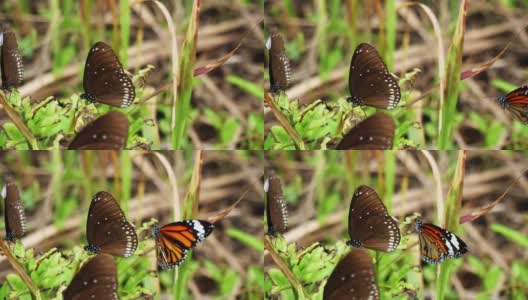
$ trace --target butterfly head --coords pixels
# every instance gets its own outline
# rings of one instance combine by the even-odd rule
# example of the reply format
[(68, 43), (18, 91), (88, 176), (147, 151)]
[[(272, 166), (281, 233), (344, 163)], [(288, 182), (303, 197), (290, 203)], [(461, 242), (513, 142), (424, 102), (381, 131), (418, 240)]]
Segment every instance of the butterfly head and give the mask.
[(156, 225), (153, 225), (151, 232), (153, 237), (158, 237), (160, 234), (160, 226)]
[(96, 103), (96, 99), (93, 95), (86, 93), (84, 93), (79, 96), (81, 97), (79, 98), (84, 99), (90, 102), (91, 103)]
[(345, 243), (349, 246), (355, 247), (357, 248), (362, 246), (362, 242), (357, 240), (349, 240)]
[(15, 240), (15, 234), (12, 232), (8, 232), (6, 235), (5, 240), (9, 242), (14, 242)]
[(102, 249), (98, 246), (89, 244), (90, 245), (85, 246), (84, 248), (85, 250), (90, 252), (94, 254), (96, 254), (100, 252), (101, 250)]
[(507, 108), (509, 105), (507, 101), (507, 97), (505, 96), (501, 96), (496, 98), (497, 102), (499, 103), (502, 108)]
[(366, 105), (364, 103), (359, 97), (352, 96), (347, 98), (347, 101), (352, 103), (354, 107), (355, 106), (362, 106)]
[(422, 229), (423, 225), (423, 223), (421, 219), (417, 219), (415, 224), (415, 228), (416, 232), (420, 233)]

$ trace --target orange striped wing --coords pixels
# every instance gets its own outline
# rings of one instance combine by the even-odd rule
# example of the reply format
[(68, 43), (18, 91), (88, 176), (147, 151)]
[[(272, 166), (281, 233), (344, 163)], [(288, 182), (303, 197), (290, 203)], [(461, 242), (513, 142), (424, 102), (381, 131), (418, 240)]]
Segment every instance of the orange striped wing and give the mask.
[(200, 220), (186, 220), (184, 221), (171, 223), (163, 226), (162, 227), (154, 226), (153, 230), (153, 234), (156, 239), (157, 247), (158, 264), (160, 268), (165, 269), (173, 268), (181, 264), (185, 259), (187, 253), (204, 239), (212, 232), (214, 225), (208, 222)]

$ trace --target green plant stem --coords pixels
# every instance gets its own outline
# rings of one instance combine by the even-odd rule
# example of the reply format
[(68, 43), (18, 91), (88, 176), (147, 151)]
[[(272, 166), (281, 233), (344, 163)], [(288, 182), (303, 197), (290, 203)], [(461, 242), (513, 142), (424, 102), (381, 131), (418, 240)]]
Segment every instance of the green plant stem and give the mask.
[(390, 71), (393, 68), (394, 60), (394, 53), (396, 45), (397, 16), (396, 5), (396, 0), (387, 0), (385, 6), (386, 4), (386, 20), (385, 24), (386, 40), (385, 57), (385, 61)]
[[(459, 151), (455, 173), (448, 193), (445, 214), (445, 225), (446, 229), (452, 232), (455, 232), (458, 225), (459, 217), (459, 213), (461, 205), (463, 183), (465, 172), (465, 167), (466, 155), (465, 151)], [(454, 265), (452, 260), (445, 260), (440, 266), (436, 294), (436, 299), (441, 300), (445, 298), (445, 292), (448, 288), (449, 283)]]
[[(465, 30), (466, 0), (462, 0), (460, 4), (458, 19), (457, 24), (448, 55), (446, 77), (446, 87), (444, 91), (440, 91), (444, 93), (446, 102), (440, 112), (440, 130), (439, 135), (438, 148), (442, 150), (447, 150), (451, 140), (454, 126), (454, 117), (456, 114), (456, 108), (459, 95), (461, 88), (461, 81), (460, 79), (462, 59), (464, 34)], [(444, 80), (442, 77), (440, 80)]]
[(6, 245), (4, 240), (0, 237), (0, 247), (3, 253), (7, 258), (7, 259), (15, 271), (22, 279), (26, 284), (32, 295), (34, 295), (36, 300), (41, 300), (42, 298), (39, 290), (29, 275), (25, 271), (24, 269), (18, 261), (12, 254), (8, 246)]
[[(183, 45), (179, 65), (177, 98), (177, 102), (174, 98), (172, 125), (172, 137), (173, 149), (180, 149), (182, 145), (189, 115), (191, 97), (193, 88), (194, 68), (196, 57), (196, 46), (198, 35), (199, 22), (200, 4), (200, 0), (195, 0), (194, 2), (189, 24)], [(177, 63), (175, 60), (173, 63)]]
[(272, 112), (276, 118), (283, 127), (293, 141), (298, 151), (299, 150), (305, 150), (305, 146), (303, 141), (297, 132), (291, 125), (286, 117), (275, 104), (269, 93), (264, 92), (264, 96), (265, 102), (270, 108)]
[(38, 144), (36, 139), (30, 130), (19, 117), (16, 111), (12, 109), (5, 99), (3, 93), (0, 93), (0, 103), (3, 107), (6, 113), (10, 119), (25, 137), (29, 145), (32, 150), (39, 150)]
[(296, 296), (295, 300), (296, 299), (301, 300), (306, 299), (306, 295), (302, 286), (302, 285), (286, 264), (275, 251), (270, 240), (269, 236), (266, 234), (264, 237), (264, 247), (267, 249), (270, 256), (278, 267), (286, 277), (290, 283)]

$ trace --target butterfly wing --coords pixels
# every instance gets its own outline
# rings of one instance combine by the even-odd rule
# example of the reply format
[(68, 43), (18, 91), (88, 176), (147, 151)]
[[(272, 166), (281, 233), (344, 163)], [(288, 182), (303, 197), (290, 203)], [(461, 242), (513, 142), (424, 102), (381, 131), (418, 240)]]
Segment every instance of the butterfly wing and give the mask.
[(134, 101), (135, 95), (135, 89), (131, 80), (125, 72), (118, 58), (110, 46), (103, 42), (98, 42), (91, 48), (86, 61), (83, 80), (83, 85), (85, 92), (81, 97), (85, 98), (92, 102), (98, 102), (118, 107), (128, 107)]
[(116, 111), (111, 111), (85, 126), (75, 137), (69, 145), (68, 149), (90, 150), (122, 150), (126, 146), (128, 133), (129, 123), (128, 118), (123, 113)]
[(323, 291), (323, 300), (338, 300), (361, 299), (370, 299), (374, 300), (379, 299), (379, 292), (376, 281), (372, 259), (366, 250), (354, 249), (347, 254), (336, 266), (334, 270), (328, 279)]
[(379, 112), (359, 123), (346, 134), (337, 146), (336, 149), (341, 150), (353, 149), (362, 150), (381, 150), (392, 149), (395, 130), (395, 123), (391, 116), (383, 112)]
[(91, 252), (96, 253), (100, 252), (127, 257), (134, 253), (138, 244), (137, 236), (133, 225), (127, 221), (123, 212), (113, 196), (110, 193), (102, 191), (97, 193), (93, 198), (90, 205), (87, 223), (87, 238), (89, 245), (84, 248)]
[(17, 87), (21, 85), (23, 81), (23, 64), (22, 57), (19, 51), (15, 33), (9, 28), (5, 28), (3, 31), (3, 39), (1, 61), (2, 81), (2, 85), (4, 89), (9, 89), (12, 87)]
[(14, 241), (16, 237), (18, 240), (25, 234), (26, 228), (26, 219), (25, 215), (24, 208), (20, 199), (20, 194), (13, 177), (10, 175), (5, 175), (5, 184), (2, 191), (2, 197), (4, 198), (5, 206), (5, 211), (4, 209), (5, 217), (6, 235), (5, 239), (8, 241)]
[(459, 237), (448, 231), (435, 225), (427, 223), (424, 225), (419, 219), (416, 223), (416, 229), (419, 235), (420, 248), (422, 259), (425, 262), (432, 264), (436, 264), (440, 263), (447, 258), (457, 258), (467, 253), (467, 246)]
[(290, 67), (289, 60), (286, 54), (284, 42), (280, 33), (274, 32), (271, 36), (269, 42), (269, 69), (270, 80), (271, 90), (272, 93), (278, 93), (287, 89), (290, 83), (290, 76), (291, 72)]
[(362, 43), (357, 47), (351, 60), (349, 80), (349, 87), (351, 95), (350, 100), (357, 105), (365, 105), (383, 109), (393, 109), (399, 103), (401, 95), (400, 89), (397, 81), (388, 71), (387, 67), (374, 47), (366, 43)]
[(400, 241), (400, 232), (397, 223), (388, 215), (387, 210), (383, 203), (377, 194), (372, 188), (363, 185), (357, 188), (351, 201), (349, 212), (349, 234), (351, 239), (348, 244), (355, 247), (363, 247), (379, 251), (390, 252), (394, 250), (398, 245)]
[(107, 254), (98, 254), (81, 267), (72, 280), (67, 288), (63, 293), (63, 299), (68, 300), (86, 300), (90, 299), (113, 300), (119, 299), (117, 291), (118, 284), (116, 266), (112, 256)]
[(288, 223), (288, 216), (286, 203), (284, 200), (282, 189), (282, 185), (280, 179), (275, 176), (271, 176), (268, 178), (267, 191), (266, 189), (267, 199), (267, 211), (268, 233), (274, 237), (277, 233), (282, 233), (286, 230)]
[(507, 109), (520, 121), (524, 124), (528, 124), (528, 86), (522, 86), (502, 97), (499, 97), (497, 100), (502, 107)]
[(153, 229), (153, 234), (156, 240), (157, 248), (158, 264), (160, 268), (164, 269), (174, 268), (183, 262), (187, 254), (188, 250), (192, 249), (210, 234), (214, 228), (214, 225), (206, 221), (200, 220), (186, 220), (184, 221), (171, 223), (161, 227), (155, 226)]

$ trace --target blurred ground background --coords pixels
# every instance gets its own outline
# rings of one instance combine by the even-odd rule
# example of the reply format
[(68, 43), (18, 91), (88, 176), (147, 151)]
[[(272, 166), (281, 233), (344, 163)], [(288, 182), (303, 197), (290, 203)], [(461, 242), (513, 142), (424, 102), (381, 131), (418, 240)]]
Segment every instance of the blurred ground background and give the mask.
[[(81, 258), (85, 259), (88, 255), (82, 248), (86, 243), (85, 235), (87, 211), (93, 195), (100, 190), (111, 192), (136, 228), (140, 245), (134, 256), (118, 259), (119, 290), (121, 299), (150, 299), (150, 295), (155, 295), (156, 299), (173, 299), (176, 288), (173, 272), (157, 271), (154, 246), (150, 231), (153, 217), (162, 225), (179, 220), (175, 215), (176, 210), (182, 213), (187, 206), (182, 202), (193, 185), (190, 183), (194, 165), (200, 154), (203, 158), (202, 177), (194, 218), (206, 219), (215, 215), (229, 207), (247, 191), (246, 195), (227, 217), (215, 223), (215, 228), (212, 234), (198, 246), (185, 264), (179, 268), (179, 278), (182, 282), (181, 299), (262, 299), (263, 288), (262, 259), (262, 237), (263, 194), (261, 181), (262, 171), (262, 154), (242, 151), (170, 152), (149, 153), (128, 151), (116, 152), (97, 151), (72, 152), (29, 152), (0, 152), (0, 173), (14, 172), (25, 208), (28, 222), (28, 232), (17, 247), (12, 249), (40, 289), (45, 299), (54, 299), (59, 287), (64, 288), (70, 281)], [(9, 299), (31, 299), (27, 290), (15, 298), (12, 293), (23, 291), (25, 286), (17, 277), (5, 256), (0, 256), (0, 299), (11, 293)], [(28, 263), (33, 254), (41, 266), (34, 270), (34, 265)], [(176, 187), (180, 203), (175, 202), (171, 187)], [(56, 259), (49, 267), (44, 266), (52, 258)]]
[[(299, 280), (306, 293), (314, 299), (322, 299), (322, 292), (326, 278), (332, 271), (340, 256), (351, 249), (343, 244), (348, 238), (348, 211), (354, 190), (365, 183), (375, 189), (394, 217), (399, 221), (402, 238), (399, 247), (392, 253), (378, 253), (369, 251), (377, 261), (377, 282), (382, 299), (434, 299), (438, 282), (435, 266), (421, 264), (418, 243), (410, 217), (420, 213), (424, 221), (446, 227), (439, 220), (439, 216), (445, 219), (441, 205), (445, 207), (459, 153), (455, 151), (345, 151), (267, 151), (265, 164), (283, 181), (283, 189), (289, 212), (289, 227), (284, 235), (285, 243), (281, 239), (275, 240), (276, 250)], [(455, 266), (449, 277), (445, 299), (525, 299), (527, 294), (528, 250), (528, 201), (526, 195), (528, 191), (528, 158), (525, 152), (481, 151), (467, 151), (460, 215), (466, 215), (489, 204), (502, 195), (513, 180), (520, 178), (506, 195), (504, 200), (489, 213), (471, 222), (459, 225), (456, 234), (466, 242), (469, 251), (463, 258), (452, 260)], [(288, 281), (266, 251), (265, 260), (266, 292), (280, 299), (292, 299), (293, 292)]]
[[(171, 107), (173, 98), (171, 80), (171, 41), (166, 21), (159, 7), (148, 1), (143, 2), (106, 0), (69, 2), (29, 1), (8, 1), (0, 1), (0, 23), (12, 25), (17, 33), (25, 67), (25, 84), (19, 88), (21, 96), (31, 96), (31, 102), (35, 105), (48, 97), (67, 98), (82, 93), (82, 77), (86, 56), (91, 46), (100, 39), (112, 45), (124, 65), (134, 76), (140, 75), (135, 81), (137, 98), (147, 102), (133, 105), (126, 111), (131, 122), (138, 121), (135, 130), (151, 144), (152, 149), (170, 149), (170, 135)], [(195, 77), (190, 112), (187, 116), (189, 124), (185, 137), (183, 149), (261, 149), (263, 128), (262, 106), (259, 100), (263, 78), (262, 59), (263, 35), (258, 23), (262, 18), (262, 11), (257, 4), (249, 1), (226, 0), (222, 1), (202, 1), (198, 34), (196, 67), (202, 67), (217, 60), (226, 55), (240, 43), (241, 47), (225, 65), (205, 75)], [(193, 1), (162, 1), (174, 23), (180, 55), (182, 45), (190, 18)], [(4, 112), (0, 112), (0, 125), (9, 120)], [(123, 30), (119, 24), (131, 24)], [(99, 105), (99, 110), (103, 111), (107, 109), (104, 105)], [(97, 113), (93, 107), (87, 111), (93, 114)], [(123, 47), (123, 40), (129, 43)], [(128, 33), (129, 39), (123, 38)]]
[[(287, 51), (291, 61), (293, 82), (287, 93), (290, 101), (298, 100), (301, 105), (307, 105), (319, 100), (330, 106), (349, 96), (348, 86), (349, 66), (354, 49), (360, 42), (368, 42), (376, 47), (392, 72), (405, 82), (401, 84), (402, 100), (399, 107), (390, 112), (397, 121), (395, 148), (408, 145), (431, 149), (437, 147), (438, 131), (438, 113), (440, 109), (438, 42), (432, 26), (433, 18), (438, 23), (446, 55), (451, 44), (461, 1), (417, 1), (431, 9), (432, 20), (419, 6), (404, 7), (404, 1), (380, 1), (340, 0), (320, 1), (270, 0), (265, 2), (265, 30), (275, 29), (281, 32), (287, 42)], [(515, 120), (512, 114), (502, 109), (494, 99), (527, 83), (526, 74), (528, 41), (526, 12), (528, 8), (526, 1), (504, 0), (472, 0), (467, 3), (466, 30), (463, 47), (462, 71), (481, 65), (499, 54), (507, 44), (511, 43), (509, 50), (488, 70), (472, 78), (464, 80), (461, 94), (456, 107), (457, 112), (448, 116), (454, 129), (448, 148), (523, 149), (527, 148), (528, 127)], [(269, 110), (265, 109), (266, 136), (277, 122)], [(327, 124), (323, 122), (312, 129), (322, 131)], [(356, 119), (365, 117), (362, 111), (356, 110)], [(375, 110), (367, 107), (367, 115)], [(266, 71), (266, 85), (269, 86), (268, 75)]]

